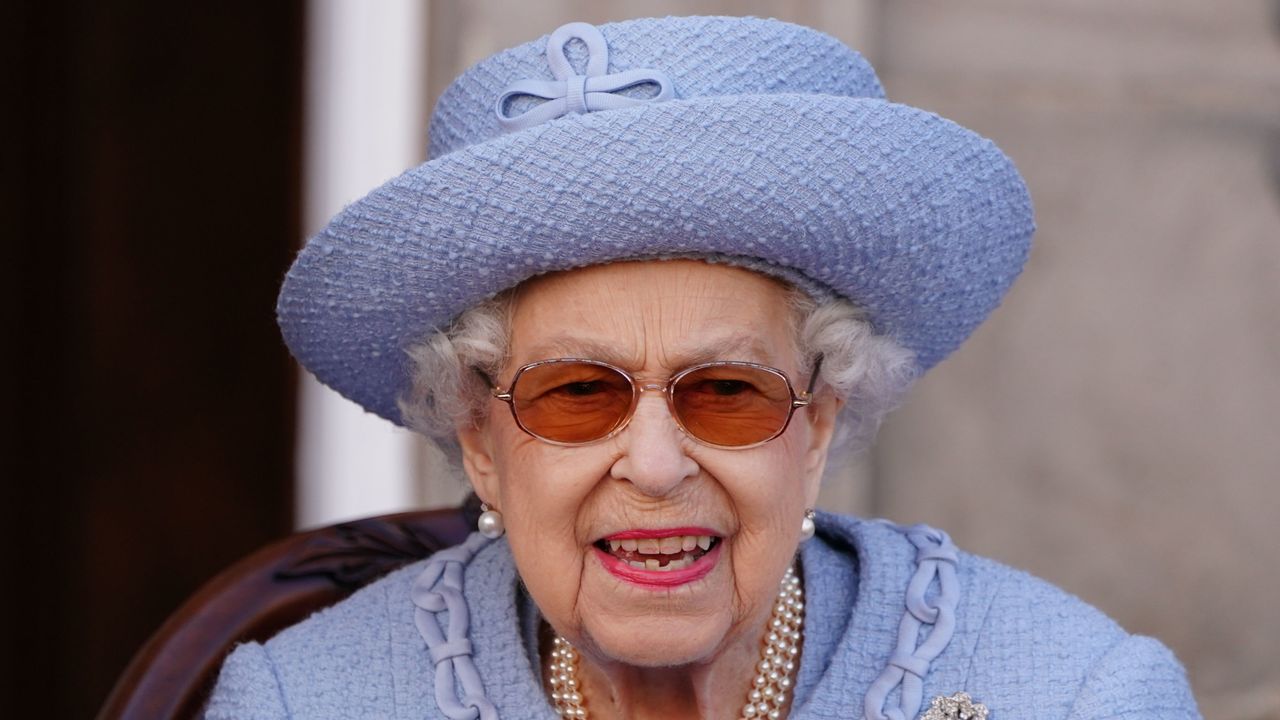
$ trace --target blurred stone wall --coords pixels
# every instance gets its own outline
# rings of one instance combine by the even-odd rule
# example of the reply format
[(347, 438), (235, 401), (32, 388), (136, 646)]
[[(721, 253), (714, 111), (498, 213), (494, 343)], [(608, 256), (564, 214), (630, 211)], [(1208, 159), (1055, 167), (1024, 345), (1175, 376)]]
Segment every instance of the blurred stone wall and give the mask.
[(1171, 645), (1190, 669), (1206, 717), (1216, 720), (1280, 719), (1280, 435), (1280, 43), (1275, 4), (1176, 0), (1020, 3), (989, 0), (965, 3), (899, 2), (885, 4), (878, 61), (890, 98), (936, 111), (997, 140), (1026, 175), (1040, 224), (1030, 265), (1002, 307), (963, 350), (924, 379), (884, 430), (873, 456), (874, 511), (905, 521), (927, 521), (950, 529), (962, 546), (1044, 576), (1108, 612), (1131, 631), (1154, 635)]
[[(1170, 0), (1015, 2), (1008, 0), (857, 2), (506, 2), (484, 1), (431, 3), (428, 96), (433, 100), (456, 74), (493, 51), (531, 39), (573, 19), (594, 22), (661, 14), (746, 14), (773, 16), (818, 27), (864, 52), (878, 68), (891, 99), (936, 111), (994, 139), (1015, 160), (1030, 185), (1040, 225), (1030, 265), (1004, 305), (961, 351), (930, 373), (884, 427), (879, 443), (824, 490), (824, 507), (946, 527), (962, 547), (1032, 571), (1095, 604), (1133, 631), (1158, 636), (1185, 662), (1208, 720), (1279, 720), (1280, 710), (1280, 381), (1280, 12), (1273, 2)], [(451, 502), (462, 489), (441, 483), (425, 486), (425, 502)]]

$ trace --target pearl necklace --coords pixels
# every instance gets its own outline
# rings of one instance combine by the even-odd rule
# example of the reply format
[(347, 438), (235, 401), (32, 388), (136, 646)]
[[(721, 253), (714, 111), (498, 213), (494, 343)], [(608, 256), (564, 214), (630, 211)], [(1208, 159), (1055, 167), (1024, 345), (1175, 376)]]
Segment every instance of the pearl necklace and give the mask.
[[(779, 720), (793, 682), (792, 676), (797, 666), (803, 621), (803, 591), (793, 569), (789, 567), (782, 581), (762, 643), (761, 658), (740, 717), (751, 720)], [(557, 635), (553, 639), (549, 670), (552, 702), (563, 720), (584, 720), (588, 717), (577, 676), (577, 652), (568, 641)]]

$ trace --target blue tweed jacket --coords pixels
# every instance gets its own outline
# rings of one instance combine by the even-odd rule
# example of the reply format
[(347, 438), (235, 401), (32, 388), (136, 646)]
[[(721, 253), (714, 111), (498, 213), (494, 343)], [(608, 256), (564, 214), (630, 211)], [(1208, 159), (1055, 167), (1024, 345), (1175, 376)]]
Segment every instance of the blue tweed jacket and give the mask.
[[(955, 565), (959, 591), (952, 638), (923, 676), (924, 708), (932, 697), (964, 691), (990, 708), (990, 720), (1199, 720), (1200, 716), (1179, 662), (1158, 641), (1128, 634), (1098, 611), (1042, 581), (989, 560), (959, 552)], [(425, 565), (419, 562), (390, 575), (266, 642), (241, 645), (228, 657), (207, 710), (208, 719), (359, 718), (444, 718), (435, 701), (436, 672), (416, 626), (411, 587)], [(803, 659), (797, 675), (791, 719), (864, 718), (864, 697), (886, 668), (898, 642), (907, 585), (917, 568), (917, 551), (901, 528), (823, 513), (817, 536), (801, 548), (806, 605)], [(530, 629), (537, 626), (537, 611), (521, 589), (507, 543), (501, 540), (479, 546), (464, 568), (464, 596), (471, 613), (469, 638), (486, 693), (502, 718), (556, 719), (542, 689)], [(901, 689), (890, 693), (891, 706)]]

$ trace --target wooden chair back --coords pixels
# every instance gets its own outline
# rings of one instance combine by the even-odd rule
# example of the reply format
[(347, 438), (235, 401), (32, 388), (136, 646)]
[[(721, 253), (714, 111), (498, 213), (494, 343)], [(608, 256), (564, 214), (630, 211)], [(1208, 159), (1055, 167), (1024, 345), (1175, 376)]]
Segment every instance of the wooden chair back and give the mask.
[(472, 499), (461, 508), (422, 511), (368, 518), (298, 533), (263, 548), (216, 576), (174, 612), (134, 657), (98, 714), (98, 720), (142, 720), (198, 718), (226, 655), (239, 642), (264, 640), (393, 570), (462, 541), (474, 526), (479, 504)]

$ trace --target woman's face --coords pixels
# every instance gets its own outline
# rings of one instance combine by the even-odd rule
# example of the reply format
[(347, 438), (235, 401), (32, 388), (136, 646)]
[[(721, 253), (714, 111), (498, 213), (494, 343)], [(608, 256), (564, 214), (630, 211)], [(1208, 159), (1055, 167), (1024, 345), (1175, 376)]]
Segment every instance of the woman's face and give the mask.
[[(599, 662), (618, 662), (638, 666), (667, 666), (706, 662), (735, 647), (754, 654), (781, 577), (796, 551), (804, 511), (815, 503), (837, 404), (826, 392), (811, 406), (798, 410), (786, 432), (772, 441), (750, 449), (716, 449), (693, 440), (679, 429), (661, 392), (643, 392), (629, 425), (613, 437), (576, 447), (555, 446), (524, 433), (496, 399), (482, 427), (460, 431), (466, 469), (482, 499), (501, 510), (517, 568), (534, 601), (557, 632)], [(599, 359), (630, 371), (640, 382), (661, 382), (690, 365), (713, 360), (750, 361), (783, 370), (798, 391), (808, 384), (811, 368), (799, 367), (785, 291), (776, 281), (746, 270), (694, 261), (620, 262), (533, 279), (520, 289), (514, 304), (509, 363), (496, 380), (505, 389), (518, 368), (533, 361), (567, 357)], [(679, 549), (674, 558), (698, 557), (676, 577), (697, 576), (671, 584), (651, 573), (626, 573), (635, 557), (618, 537), (632, 537), (637, 554), (683, 542), (668, 536), (713, 536), (711, 551)]]

